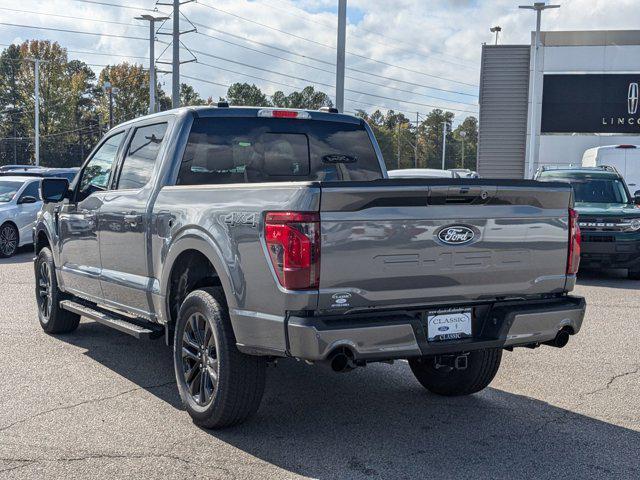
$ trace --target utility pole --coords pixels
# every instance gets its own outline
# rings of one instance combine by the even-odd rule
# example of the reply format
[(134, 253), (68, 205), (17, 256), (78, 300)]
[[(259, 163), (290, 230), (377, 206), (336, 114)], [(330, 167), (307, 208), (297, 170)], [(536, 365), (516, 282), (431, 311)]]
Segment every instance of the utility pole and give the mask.
[(442, 170), (445, 170), (446, 148), (446, 143), (447, 127), (447, 123), (446, 119), (443, 123), (443, 138), (442, 159)]
[(146, 14), (134, 19), (148, 21), (150, 26), (149, 35), (149, 39), (150, 43), (149, 47), (150, 51), (149, 56), (149, 99), (150, 97), (149, 106), (149, 113), (151, 114), (155, 113), (157, 109), (156, 94), (157, 84), (156, 80), (155, 57), (155, 22), (167, 20), (171, 17), (156, 17)]
[(172, 107), (176, 108), (180, 107), (180, 21), (180, 0), (173, 0), (173, 41), (172, 48), (173, 46), (172, 65)]
[(499, 26), (493, 26), (495, 27), (491, 27), (490, 30), (493, 33), (495, 33), (495, 45), (498, 46), (499, 34), (502, 30), (503, 29)]
[(537, 87), (538, 57), (538, 52), (540, 44), (541, 18), (542, 11), (546, 9), (559, 8), (561, 5), (548, 5), (543, 2), (536, 2), (532, 5), (525, 5), (519, 6), (519, 8), (533, 10), (536, 12), (536, 22), (535, 41), (533, 56), (533, 69), (531, 87), (531, 99), (530, 132), (528, 170), (528, 178), (533, 178), (534, 174), (535, 158), (536, 149), (535, 147), (537, 143), (536, 139), (537, 129), (536, 120), (537, 98)]
[(337, 53), (336, 72), (336, 107), (339, 112), (344, 112), (345, 67), (346, 35), (347, 9), (347, 0), (339, 0), (338, 11)]
[[(195, 26), (192, 30), (180, 31), (180, 6), (186, 3), (189, 3), (195, 0), (186, 0), (181, 2), (180, 0), (174, 0), (170, 3), (157, 2), (156, 5), (167, 5), (173, 8), (172, 18), (173, 22), (172, 37), (172, 62), (170, 62), (172, 66), (172, 108), (180, 108), (180, 67), (182, 63), (188, 63), (180, 61), (180, 37), (185, 34), (196, 31)], [(159, 63), (169, 63), (167, 62), (156, 62)], [(189, 61), (196, 61), (194, 59)]]
[(35, 143), (35, 165), (38, 166), (40, 165), (40, 130), (39, 126), (40, 122), (40, 111), (40, 91), (39, 87), (40, 67), (40, 59), (34, 59), (35, 81), (35, 123), (34, 127)]

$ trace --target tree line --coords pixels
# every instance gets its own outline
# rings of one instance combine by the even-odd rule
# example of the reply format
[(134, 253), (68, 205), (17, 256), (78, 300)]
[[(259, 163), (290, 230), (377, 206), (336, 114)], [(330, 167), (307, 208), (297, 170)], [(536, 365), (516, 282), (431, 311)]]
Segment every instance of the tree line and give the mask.
[[(17, 45), (10, 45), (0, 53), (0, 164), (33, 164), (34, 154), (35, 75), (32, 59), (40, 58), (40, 107), (41, 165), (54, 167), (79, 166), (109, 126), (109, 97), (102, 87), (107, 81), (118, 91), (112, 100), (115, 124), (147, 114), (149, 107), (149, 74), (141, 65), (124, 62), (103, 67), (97, 76), (89, 64), (68, 58), (68, 51), (55, 42), (34, 40)], [(453, 130), (454, 113), (435, 109), (415, 123), (402, 113), (358, 110), (356, 114), (368, 122), (376, 135), (388, 168), (427, 167), (440, 169), (443, 125), (447, 124), (446, 168), (461, 167), (464, 149), (465, 167), (475, 168), (477, 144), (477, 119), (469, 116)], [(239, 82), (231, 85), (224, 100), (235, 106), (270, 106), (284, 108), (316, 109), (333, 106), (330, 96), (310, 86), (287, 94), (281, 91), (268, 95), (252, 84)], [(202, 98), (191, 85), (182, 82), (180, 92), (182, 106), (212, 104), (215, 100)], [(171, 109), (171, 99), (158, 83), (157, 88), (158, 110)]]

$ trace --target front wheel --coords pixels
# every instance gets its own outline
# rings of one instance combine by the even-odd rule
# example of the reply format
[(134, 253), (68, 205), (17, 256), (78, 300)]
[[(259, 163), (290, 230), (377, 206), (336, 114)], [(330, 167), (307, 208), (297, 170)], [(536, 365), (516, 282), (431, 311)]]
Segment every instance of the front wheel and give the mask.
[(467, 353), (466, 369), (458, 369), (454, 367), (441, 365), (439, 357), (424, 357), (408, 361), (414, 375), (423, 387), (435, 394), (446, 396), (460, 396), (472, 394), (481, 391), (489, 385), (495, 376), (500, 366), (502, 355), (502, 349), (484, 349)]
[(73, 332), (78, 326), (80, 321), (80, 316), (61, 308), (59, 304), (64, 298), (58, 287), (55, 271), (53, 256), (49, 248), (43, 248), (38, 255), (35, 264), (35, 279), (36, 283), (35, 287), (39, 321), (42, 328), (45, 332), (53, 334)]
[(189, 293), (180, 308), (174, 336), (174, 363), (177, 386), (183, 403), (195, 423), (204, 428), (221, 428), (239, 424), (255, 414), (259, 407), (264, 392), (266, 364), (264, 358), (242, 354), (237, 348), (222, 288), (206, 288)]

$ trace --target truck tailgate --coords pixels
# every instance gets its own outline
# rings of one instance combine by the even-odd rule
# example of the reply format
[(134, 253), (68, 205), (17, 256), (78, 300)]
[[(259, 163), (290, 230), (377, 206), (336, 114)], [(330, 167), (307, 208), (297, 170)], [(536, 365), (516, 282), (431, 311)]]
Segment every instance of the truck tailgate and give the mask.
[(567, 185), (529, 181), (479, 180), (398, 180), (371, 182), (321, 183), (321, 232), (322, 249), (319, 304), (321, 310), (364, 308), (384, 308), (479, 301), (565, 291), (568, 244), (568, 210), (572, 202), (571, 188)]

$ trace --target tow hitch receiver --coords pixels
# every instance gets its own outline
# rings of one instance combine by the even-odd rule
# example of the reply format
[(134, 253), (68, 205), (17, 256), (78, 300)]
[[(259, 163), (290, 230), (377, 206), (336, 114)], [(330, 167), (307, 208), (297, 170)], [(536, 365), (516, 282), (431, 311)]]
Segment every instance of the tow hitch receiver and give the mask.
[(466, 370), (468, 366), (468, 358), (469, 352), (464, 354), (456, 355), (439, 355), (434, 357), (434, 364), (435, 368), (439, 370), (443, 370), (447, 372), (454, 370)]

